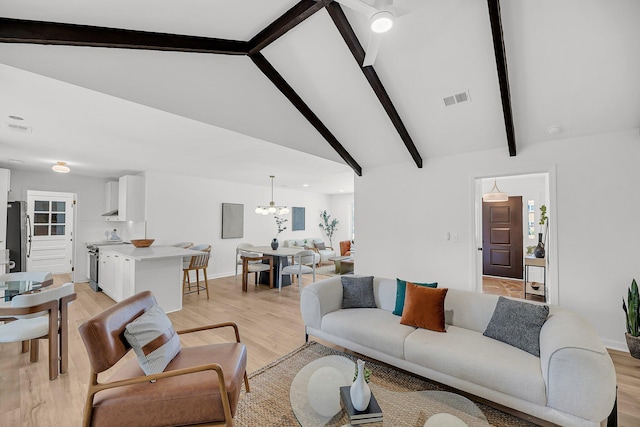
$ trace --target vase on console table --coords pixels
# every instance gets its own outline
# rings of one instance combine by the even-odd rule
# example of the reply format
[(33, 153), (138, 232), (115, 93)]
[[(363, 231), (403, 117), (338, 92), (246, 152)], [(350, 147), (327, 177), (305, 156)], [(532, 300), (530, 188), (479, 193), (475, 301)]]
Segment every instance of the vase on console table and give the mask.
[(545, 256), (545, 249), (544, 244), (542, 241), (542, 233), (538, 233), (539, 237), (539, 241), (535, 249), (534, 250), (534, 256), (537, 258), (544, 258)]
[(277, 250), (278, 246), (279, 248), (279, 243), (277, 239), (278, 238), (274, 238), (271, 243), (271, 247), (273, 250)]
[(358, 373), (356, 378), (350, 388), (350, 396), (354, 408), (359, 411), (363, 411), (367, 409), (371, 396), (371, 392), (369, 387), (365, 380), (364, 368), (365, 362), (358, 358), (357, 363)]

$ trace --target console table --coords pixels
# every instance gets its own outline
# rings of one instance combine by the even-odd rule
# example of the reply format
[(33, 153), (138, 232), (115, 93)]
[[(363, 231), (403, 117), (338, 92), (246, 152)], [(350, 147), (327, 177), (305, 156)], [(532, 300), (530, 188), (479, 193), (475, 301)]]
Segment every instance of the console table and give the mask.
[(542, 258), (530, 257), (526, 256), (524, 264), (525, 265), (524, 278), (524, 299), (526, 299), (527, 295), (540, 295), (536, 293), (527, 292), (527, 288), (529, 272), (529, 267), (535, 267), (542, 268), (543, 278), (543, 284), (542, 282), (543, 290), (543, 294), (544, 302), (546, 302), (546, 258)]

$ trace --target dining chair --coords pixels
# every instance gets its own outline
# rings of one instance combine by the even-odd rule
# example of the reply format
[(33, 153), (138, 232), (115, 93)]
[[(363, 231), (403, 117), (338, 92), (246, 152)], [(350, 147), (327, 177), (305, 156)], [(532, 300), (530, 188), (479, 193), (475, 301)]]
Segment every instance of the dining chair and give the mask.
[(293, 264), (284, 267), (280, 263), (278, 288), (279, 292), (281, 291), (282, 275), (289, 275), (293, 278), (295, 274), (298, 279), (298, 284), (301, 288), (301, 274), (313, 274), (313, 282), (316, 282), (316, 252), (311, 250), (304, 250), (296, 253), (293, 257)]
[(177, 247), (185, 249), (191, 248), (194, 245), (193, 242), (188, 242), (184, 241), (186, 242), (181, 242), (170, 245), (170, 246), (175, 247)]
[[(126, 357), (132, 348), (125, 336), (125, 329), (137, 319), (158, 305), (151, 291), (142, 291), (108, 308), (103, 312), (85, 321), (78, 329), (88, 355), (90, 375), (83, 414), (83, 427), (120, 425), (141, 426), (172, 425), (192, 425), (196, 424), (233, 426), (233, 418), (236, 413), (243, 383), (246, 393), (250, 392), (246, 370), (247, 352), (235, 323), (228, 322), (175, 331), (170, 326), (170, 333), (181, 334), (207, 334), (206, 330), (233, 329), (234, 340), (191, 346), (180, 345), (180, 350), (159, 373), (146, 375), (136, 357)], [(156, 332), (152, 321), (145, 320), (151, 336)], [(151, 344), (158, 348), (157, 338), (149, 342), (143, 349)], [(100, 374), (108, 370), (110, 375), (106, 378)]]
[[(247, 257), (247, 253), (251, 254), (250, 257), (258, 257), (262, 255), (260, 253), (250, 252), (247, 251), (247, 248), (253, 247), (254, 245), (250, 243), (239, 243), (236, 248), (236, 258), (235, 275), (235, 279), (237, 282), (238, 268), (242, 268), (243, 263), (242, 256), (243, 252)], [(261, 261), (252, 261), (249, 263), (261, 263)]]
[[(0, 326), (0, 343), (21, 342), (30, 341), (30, 362), (37, 362), (39, 358), (39, 339), (48, 339), (49, 345), (49, 376), (50, 380), (57, 378), (58, 374), (67, 372), (68, 366), (68, 306), (70, 302), (76, 299), (73, 283), (66, 283), (56, 288), (46, 288), (33, 293), (17, 295), (11, 301), (10, 307), (0, 307), (0, 320), (6, 322)], [(26, 352), (24, 344), (21, 351)]]
[[(189, 261), (184, 261), (183, 266), (183, 293), (189, 293), (196, 292), (199, 296), (200, 290), (206, 290), (207, 299), (209, 299), (209, 292), (207, 276), (207, 267), (209, 262), (211, 247), (211, 245), (203, 244), (190, 247), (189, 249), (192, 250), (206, 252), (205, 254), (191, 256)], [(196, 274), (196, 291), (191, 291), (191, 286), (189, 272), (195, 270)], [(204, 275), (204, 286), (200, 286), (199, 281), (199, 271), (202, 270)], [(187, 292), (187, 286), (190, 291)]]
[[(269, 271), (269, 284), (270, 288), (273, 288), (273, 278), (274, 273), (273, 268), (273, 256), (254, 256), (258, 254), (248, 252), (244, 252), (240, 255), (243, 261), (242, 268), (242, 291), (247, 292), (248, 275), (251, 273), (255, 273), (255, 284), (257, 287), (259, 273)], [(262, 262), (265, 260), (269, 260), (269, 264)]]

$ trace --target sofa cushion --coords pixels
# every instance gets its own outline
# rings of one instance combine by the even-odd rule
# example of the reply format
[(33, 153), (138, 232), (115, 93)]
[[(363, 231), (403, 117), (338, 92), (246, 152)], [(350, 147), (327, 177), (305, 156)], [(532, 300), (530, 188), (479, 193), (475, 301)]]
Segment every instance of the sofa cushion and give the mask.
[(416, 285), (410, 282), (406, 284), (406, 298), (402, 316), (400, 322), (402, 324), (428, 329), (439, 332), (446, 332), (445, 327), (445, 321), (444, 302), (448, 288), (438, 289)]
[(342, 276), (341, 279), (343, 290), (343, 298), (342, 307), (343, 309), (354, 308), (376, 308), (373, 286), (373, 276)]
[[(406, 281), (400, 279), (396, 279), (396, 298), (395, 307), (392, 313), (401, 317), (402, 313), (405, 301), (406, 289)], [(424, 283), (410, 282), (420, 286), (425, 286), (433, 288), (437, 288), (437, 282), (431, 283)]]
[(160, 307), (156, 304), (151, 307), (132, 322), (126, 325), (124, 336), (135, 352), (142, 370), (148, 375), (162, 372), (171, 361), (180, 351), (180, 339), (173, 329), (171, 321)]
[(400, 358), (404, 358), (404, 342), (406, 337), (414, 331), (414, 327), (399, 324), (397, 317), (388, 311), (372, 308), (361, 308), (357, 309), (346, 309), (334, 311), (323, 316), (321, 328), (323, 332), (340, 337), (363, 346)]
[(549, 307), (545, 305), (536, 305), (521, 301), (517, 301), (500, 297), (498, 301), (492, 317), (484, 333), (485, 336), (504, 342), (527, 352), (535, 356), (540, 356), (540, 331), (548, 316), (549, 312)]
[(454, 326), (447, 325), (447, 333), (443, 334), (419, 328), (405, 339), (405, 360), (433, 369), (448, 375), (540, 405), (546, 406), (546, 391), (539, 358), (504, 343), (485, 337), (482, 333)]
[(326, 250), (326, 247), (324, 242), (316, 242), (315, 244), (314, 242), (315, 248), (317, 248), (319, 250)]

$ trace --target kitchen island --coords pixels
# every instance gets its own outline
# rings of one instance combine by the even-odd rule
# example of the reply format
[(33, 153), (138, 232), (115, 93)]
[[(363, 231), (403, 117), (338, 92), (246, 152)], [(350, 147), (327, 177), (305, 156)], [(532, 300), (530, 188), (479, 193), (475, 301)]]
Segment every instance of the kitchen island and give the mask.
[(183, 267), (183, 258), (204, 254), (204, 252), (168, 246), (154, 246), (146, 248), (136, 248), (130, 245), (115, 245), (103, 247), (100, 251), (100, 266), (99, 285), (104, 293), (117, 302), (144, 290), (152, 291), (160, 307), (166, 312), (181, 310), (183, 292), (181, 283)]

